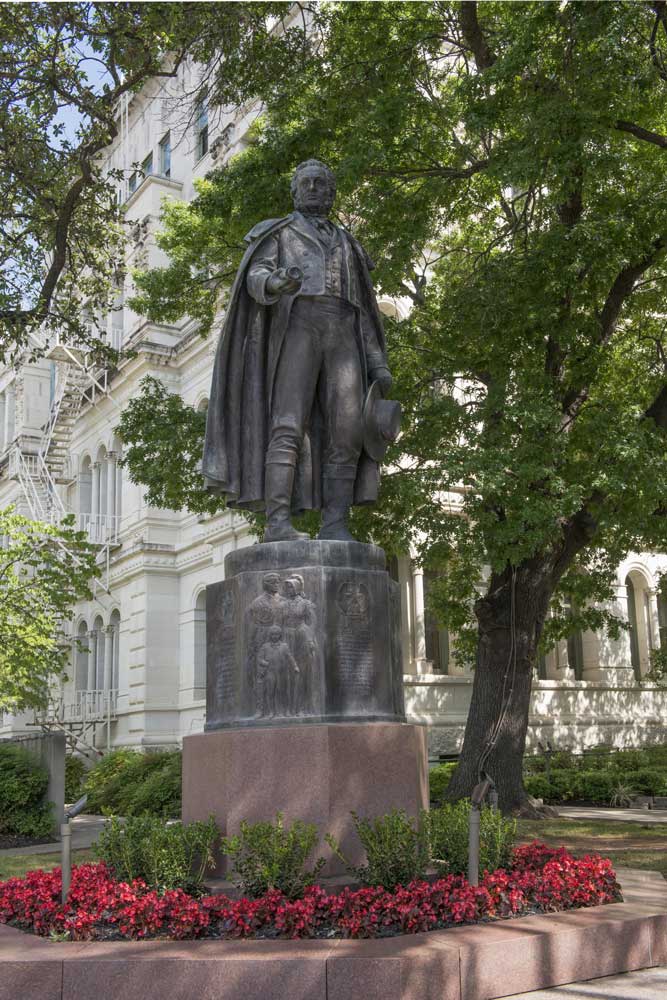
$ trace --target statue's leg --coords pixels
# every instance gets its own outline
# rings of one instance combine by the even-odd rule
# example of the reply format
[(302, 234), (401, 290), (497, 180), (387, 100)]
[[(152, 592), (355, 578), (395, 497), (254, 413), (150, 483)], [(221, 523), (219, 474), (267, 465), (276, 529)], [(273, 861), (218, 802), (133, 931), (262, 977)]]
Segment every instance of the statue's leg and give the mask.
[(322, 523), (318, 538), (323, 539), (354, 541), (346, 523), (354, 496), (354, 488), (363, 439), (362, 413), (363, 385), (361, 362), (355, 332), (356, 315), (351, 306), (342, 303), (338, 308), (338, 316), (328, 309), (324, 342), (323, 376), (320, 383), (323, 395), (322, 408), (326, 418), (326, 450), (323, 474), (323, 498)]
[(297, 460), (314, 397), (320, 365), (319, 338), (314, 335), (309, 323), (309, 310), (298, 305), (293, 308), (290, 323), (283, 346), (274, 385), (269, 446), (267, 452), (265, 475), (265, 500), (267, 520), (264, 542), (305, 539), (309, 536), (294, 529), (290, 520), (292, 494)]

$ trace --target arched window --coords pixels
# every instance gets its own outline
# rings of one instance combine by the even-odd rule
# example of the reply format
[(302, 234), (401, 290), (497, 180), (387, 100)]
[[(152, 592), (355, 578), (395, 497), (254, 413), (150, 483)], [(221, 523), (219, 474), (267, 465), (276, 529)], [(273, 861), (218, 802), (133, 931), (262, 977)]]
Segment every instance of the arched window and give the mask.
[(76, 691), (82, 691), (87, 689), (88, 679), (88, 658), (89, 654), (88, 627), (84, 620), (78, 625), (77, 636), (77, 642), (74, 649), (74, 673), (75, 687)]
[(657, 593), (657, 600), (658, 622), (660, 648), (664, 649), (667, 648), (667, 581), (662, 580)]
[[(574, 673), (576, 680), (582, 680), (583, 674), (583, 639), (581, 629), (577, 629), (568, 635), (567, 640), (567, 650), (568, 666)], [(571, 597), (567, 596), (564, 601), (564, 606), (566, 613), (570, 619), (573, 618), (576, 612), (576, 608)]]
[(193, 684), (195, 688), (206, 688), (206, 591), (202, 590), (197, 597), (194, 615), (194, 680)]
[(110, 619), (110, 629), (109, 638), (112, 643), (112, 659), (111, 688), (117, 691), (119, 687), (119, 662), (120, 640), (120, 613), (117, 609), (112, 612)]

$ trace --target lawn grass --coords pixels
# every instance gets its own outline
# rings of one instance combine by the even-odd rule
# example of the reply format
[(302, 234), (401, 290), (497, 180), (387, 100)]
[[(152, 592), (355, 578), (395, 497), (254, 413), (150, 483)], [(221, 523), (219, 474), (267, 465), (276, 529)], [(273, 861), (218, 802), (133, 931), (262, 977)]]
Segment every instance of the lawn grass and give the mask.
[(609, 858), (615, 866), (658, 871), (667, 879), (667, 824), (646, 824), (623, 821), (576, 820), (564, 818), (540, 821), (518, 820), (518, 838), (522, 843), (537, 839), (553, 846), (564, 845), (577, 857), (587, 853), (597, 853)]
[[(0, 855), (0, 881), (13, 877), (25, 875), (29, 871), (39, 869), (49, 871), (60, 865), (61, 857), (59, 853), (45, 853)], [(93, 852), (89, 849), (77, 850), (72, 852), (72, 860), (75, 865), (94, 860)]]

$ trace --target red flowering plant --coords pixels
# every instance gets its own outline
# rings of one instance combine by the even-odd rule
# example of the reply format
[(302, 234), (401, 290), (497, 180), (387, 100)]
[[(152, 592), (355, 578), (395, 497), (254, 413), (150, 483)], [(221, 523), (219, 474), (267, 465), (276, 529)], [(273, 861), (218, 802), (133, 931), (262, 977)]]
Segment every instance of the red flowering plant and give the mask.
[(389, 891), (381, 887), (350, 889), (331, 895), (318, 885), (308, 886), (300, 899), (290, 900), (279, 890), (271, 890), (258, 899), (231, 899), (221, 894), (195, 898), (181, 889), (170, 889), (160, 894), (139, 878), (129, 882), (117, 881), (104, 863), (75, 866), (66, 905), (61, 904), (61, 871), (36, 871), (0, 884), (0, 922), (38, 934), (74, 940), (168, 938), (172, 939), (262, 937), (301, 938), (333, 937), (368, 938), (417, 933), (459, 924), (610, 903), (622, 899), (611, 862), (594, 854), (577, 860), (563, 848), (554, 849), (536, 842), (516, 848), (508, 868), (483, 873), (479, 886), (473, 888), (462, 875), (449, 875), (432, 882), (417, 880)]

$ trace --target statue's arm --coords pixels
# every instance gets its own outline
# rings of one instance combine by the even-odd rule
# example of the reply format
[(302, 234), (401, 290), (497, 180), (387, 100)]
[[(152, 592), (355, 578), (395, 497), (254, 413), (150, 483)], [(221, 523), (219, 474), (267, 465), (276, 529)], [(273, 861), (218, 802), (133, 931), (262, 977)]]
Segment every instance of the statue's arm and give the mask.
[(379, 381), (384, 395), (386, 396), (392, 386), (392, 379), (385, 353), (380, 346), (375, 325), (366, 310), (361, 310), (361, 328), (365, 346), (368, 375), (370, 381)]
[(246, 279), (248, 292), (255, 301), (262, 305), (270, 305), (278, 301), (280, 294), (271, 294), (266, 287), (267, 281), (278, 268), (278, 257), (279, 251), (278, 240), (274, 235), (265, 238), (255, 252), (247, 273)]

